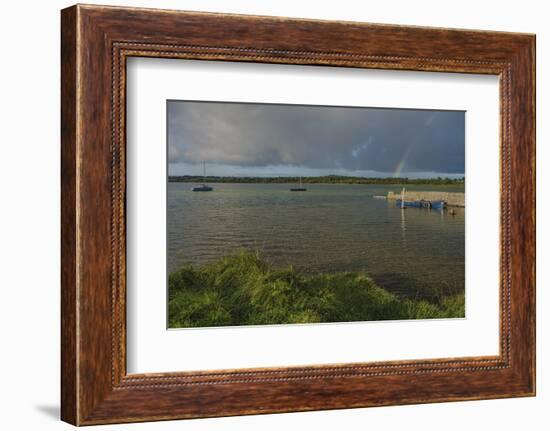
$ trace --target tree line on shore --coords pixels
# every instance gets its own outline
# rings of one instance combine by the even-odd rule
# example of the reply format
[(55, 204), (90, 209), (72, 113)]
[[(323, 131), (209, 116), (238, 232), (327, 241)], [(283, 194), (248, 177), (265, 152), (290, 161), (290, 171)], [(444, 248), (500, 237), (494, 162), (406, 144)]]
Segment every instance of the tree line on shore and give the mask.
[[(316, 176), (302, 177), (300, 182), (308, 184), (316, 183), (319, 184), (394, 184), (449, 185), (464, 185), (465, 177), (455, 178), (444, 177), (424, 178), (386, 177), (383, 178), (329, 175), (327, 176)], [(199, 182), (216, 183), (264, 183), (268, 184), (273, 183), (296, 183), (300, 181), (300, 177), (242, 177), (220, 176), (206, 176), (206, 177), (190, 175), (185, 175), (181, 176), (169, 176), (169, 182), (184, 182), (195, 183)]]

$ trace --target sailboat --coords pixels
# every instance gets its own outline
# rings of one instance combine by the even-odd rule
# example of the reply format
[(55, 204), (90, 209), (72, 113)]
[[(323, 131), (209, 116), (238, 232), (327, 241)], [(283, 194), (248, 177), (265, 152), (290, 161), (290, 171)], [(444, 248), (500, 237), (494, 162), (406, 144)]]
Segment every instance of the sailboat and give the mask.
[(289, 191), (307, 191), (307, 188), (303, 187), (302, 182), (302, 178), (300, 175), (299, 180), (299, 187), (289, 189), (291, 190)]
[(205, 161), (203, 161), (203, 184), (200, 185), (192, 188), (191, 190), (195, 192), (203, 192), (212, 191), (213, 189), (213, 187), (206, 185), (206, 178)]

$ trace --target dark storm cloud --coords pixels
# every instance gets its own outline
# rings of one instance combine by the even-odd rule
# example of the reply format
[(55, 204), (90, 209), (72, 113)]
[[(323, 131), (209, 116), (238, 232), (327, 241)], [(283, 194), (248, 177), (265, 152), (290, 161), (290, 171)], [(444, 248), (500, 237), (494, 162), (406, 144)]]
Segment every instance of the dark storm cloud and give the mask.
[(168, 105), (168, 152), (170, 164), (195, 164), (205, 160), (210, 164), (249, 167), (285, 165), (316, 169), (347, 171), (374, 171), (391, 174), (400, 169), (405, 173), (430, 172), (457, 174), (464, 174), (464, 112), (392, 109), (327, 107), (171, 101)]

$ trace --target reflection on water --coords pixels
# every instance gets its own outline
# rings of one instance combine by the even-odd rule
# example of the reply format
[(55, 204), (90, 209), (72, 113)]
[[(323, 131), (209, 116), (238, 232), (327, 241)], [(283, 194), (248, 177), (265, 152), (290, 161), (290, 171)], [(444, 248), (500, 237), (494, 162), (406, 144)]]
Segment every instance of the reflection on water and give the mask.
[(402, 238), (402, 242), (405, 247), (406, 238), (406, 234), (405, 236), (406, 231), (405, 212), (404, 208), (403, 210), (402, 208), (400, 212), (401, 214), (401, 224)]
[[(445, 294), (464, 291), (464, 210), (459, 208), (454, 216), (444, 211), (412, 208), (401, 210), (393, 202), (371, 197), (400, 190), (400, 186), (360, 185), (335, 185), (307, 184), (308, 192), (289, 192), (290, 184), (214, 184), (214, 191), (206, 193), (190, 192), (191, 184), (181, 183), (168, 183), (167, 225), (168, 269), (169, 273), (187, 262), (198, 265), (210, 262), (240, 249), (257, 250), (275, 266), (289, 266), (307, 272), (363, 271), (373, 277), (381, 286), (400, 294), (415, 296), (423, 295), (435, 289)], [(442, 186), (409, 186), (408, 190), (439, 190)], [(444, 191), (464, 191), (459, 187), (445, 187)]]

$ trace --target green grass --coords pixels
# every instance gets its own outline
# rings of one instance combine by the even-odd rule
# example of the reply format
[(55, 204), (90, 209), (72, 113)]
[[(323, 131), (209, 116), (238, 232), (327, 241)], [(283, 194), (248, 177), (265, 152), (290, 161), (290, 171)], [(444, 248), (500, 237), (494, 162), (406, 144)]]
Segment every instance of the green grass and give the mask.
[(169, 328), (302, 323), (366, 321), (464, 317), (464, 294), (438, 298), (433, 301), (400, 298), (377, 286), (372, 279), (361, 273), (305, 274), (298, 272), (291, 267), (284, 269), (274, 269), (257, 254), (241, 252), (200, 268), (187, 265), (169, 275)]

